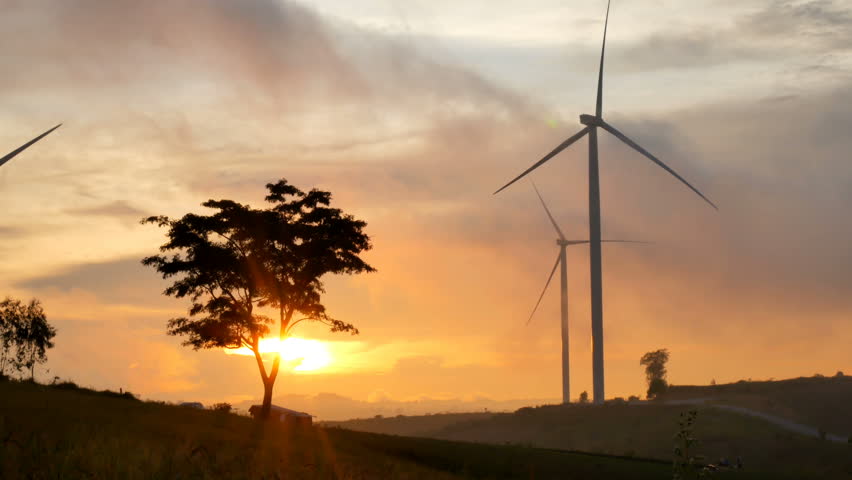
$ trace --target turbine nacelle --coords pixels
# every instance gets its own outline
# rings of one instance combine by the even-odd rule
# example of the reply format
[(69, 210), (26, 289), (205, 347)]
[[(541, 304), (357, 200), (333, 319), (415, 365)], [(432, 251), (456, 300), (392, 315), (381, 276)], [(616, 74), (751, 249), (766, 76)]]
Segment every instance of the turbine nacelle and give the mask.
[(602, 118), (594, 115), (585, 114), (581, 114), (579, 118), (580, 118), (580, 123), (587, 126), (602, 126), (603, 122)]

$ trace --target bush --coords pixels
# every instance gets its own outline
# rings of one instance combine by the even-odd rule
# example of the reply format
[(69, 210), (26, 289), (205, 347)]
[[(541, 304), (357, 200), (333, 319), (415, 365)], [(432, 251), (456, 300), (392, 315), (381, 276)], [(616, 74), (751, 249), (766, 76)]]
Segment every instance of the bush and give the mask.
[(628, 397), (628, 402), (640, 401), (640, 397), (635, 395), (632, 395)]
[(71, 381), (62, 381), (56, 383), (52, 385), (54, 388), (70, 390), (80, 390), (79, 386), (75, 383)]
[(224, 402), (220, 402), (222, 403), (217, 403), (210, 406), (209, 408), (214, 411), (225, 413), (230, 413), (232, 410), (232, 406), (230, 403)]
[(588, 397), (588, 393), (585, 391), (584, 391), (580, 394), (579, 401), (580, 403), (584, 404), (589, 402)]
[(836, 378), (840, 378), (844, 377), (844, 373), (842, 371), (838, 371), (835, 376)]

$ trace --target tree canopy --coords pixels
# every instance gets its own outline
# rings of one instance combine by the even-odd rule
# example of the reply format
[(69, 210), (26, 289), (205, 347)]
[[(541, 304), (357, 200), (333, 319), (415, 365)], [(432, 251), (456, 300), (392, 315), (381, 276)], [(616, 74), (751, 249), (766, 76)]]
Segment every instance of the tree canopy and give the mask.
[(48, 323), (46, 315), (40, 302), (36, 298), (27, 303), (15, 299), (7, 298), (0, 303), (0, 350), (0, 376), (6, 376), (8, 372), (20, 372), (29, 370), (30, 377), (34, 379), (34, 371), (36, 364), (47, 362), (47, 350), (54, 347), (53, 339), (56, 334), (55, 328)]
[(268, 413), (272, 389), (280, 366), (280, 355), (276, 355), (268, 372), (264, 365), (259, 346), (259, 340), (273, 332), (282, 340), (288, 337), (295, 326), (304, 321), (324, 323), (334, 332), (359, 333), (353, 324), (330, 317), (321, 301), (325, 290), (322, 277), (328, 274), (356, 274), (375, 270), (358, 255), (371, 248), (370, 238), (362, 231), (367, 224), (331, 206), (331, 192), (314, 189), (304, 192), (283, 179), (273, 184), (267, 184), (269, 209), (257, 209), (229, 200), (209, 200), (201, 205), (216, 211), (210, 215), (186, 214), (178, 220), (156, 215), (142, 220), (167, 228), (168, 241), (160, 247), (161, 254), (143, 258), (143, 264), (154, 267), (165, 279), (175, 279), (163, 294), (192, 301), (187, 316), (169, 320), (167, 333), (185, 337), (184, 344), (196, 349), (248, 347), (254, 353), (265, 388), (264, 414)]
[(647, 397), (652, 398), (666, 391), (668, 387), (666, 379), (667, 372), (666, 365), (669, 359), (669, 351), (666, 349), (661, 349), (644, 354), (640, 360), (640, 365), (645, 366), (646, 379), (648, 386)]

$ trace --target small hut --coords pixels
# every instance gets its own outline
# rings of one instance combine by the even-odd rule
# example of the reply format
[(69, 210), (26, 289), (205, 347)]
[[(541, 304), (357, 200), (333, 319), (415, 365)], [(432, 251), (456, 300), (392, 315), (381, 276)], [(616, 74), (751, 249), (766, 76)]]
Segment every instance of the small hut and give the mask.
[[(313, 416), (307, 413), (296, 411), (275, 405), (271, 405), (269, 420), (277, 420), (285, 425), (302, 426), (311, 426)], [(262, 405), (253, 405), (248, 409), (251, 416), (255, 418), (258, 418), (262, 410)]]

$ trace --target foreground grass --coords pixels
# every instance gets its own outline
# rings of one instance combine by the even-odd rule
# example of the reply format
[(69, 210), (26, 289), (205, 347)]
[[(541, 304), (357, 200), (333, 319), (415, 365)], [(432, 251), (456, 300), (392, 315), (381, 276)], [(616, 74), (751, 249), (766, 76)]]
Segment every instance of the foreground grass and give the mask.
[[(332, 428), (284, 429), (277, 425), (261, 424), (240, 416), (137, 401), (130, 396), (13, 382), (0, 383), (0, 478), (64, 479), (68, 478), (175, 479), (241, 478), (334, 479), (446, 479), (472, 478), (493, 479), (531, 478), (542, 479), (661, 479), (670, 478), (669, 463), (538, 449), (518, 446), (499, 446), (364, 433)], [(736, 478), (763, 478), (756, 475)]]

